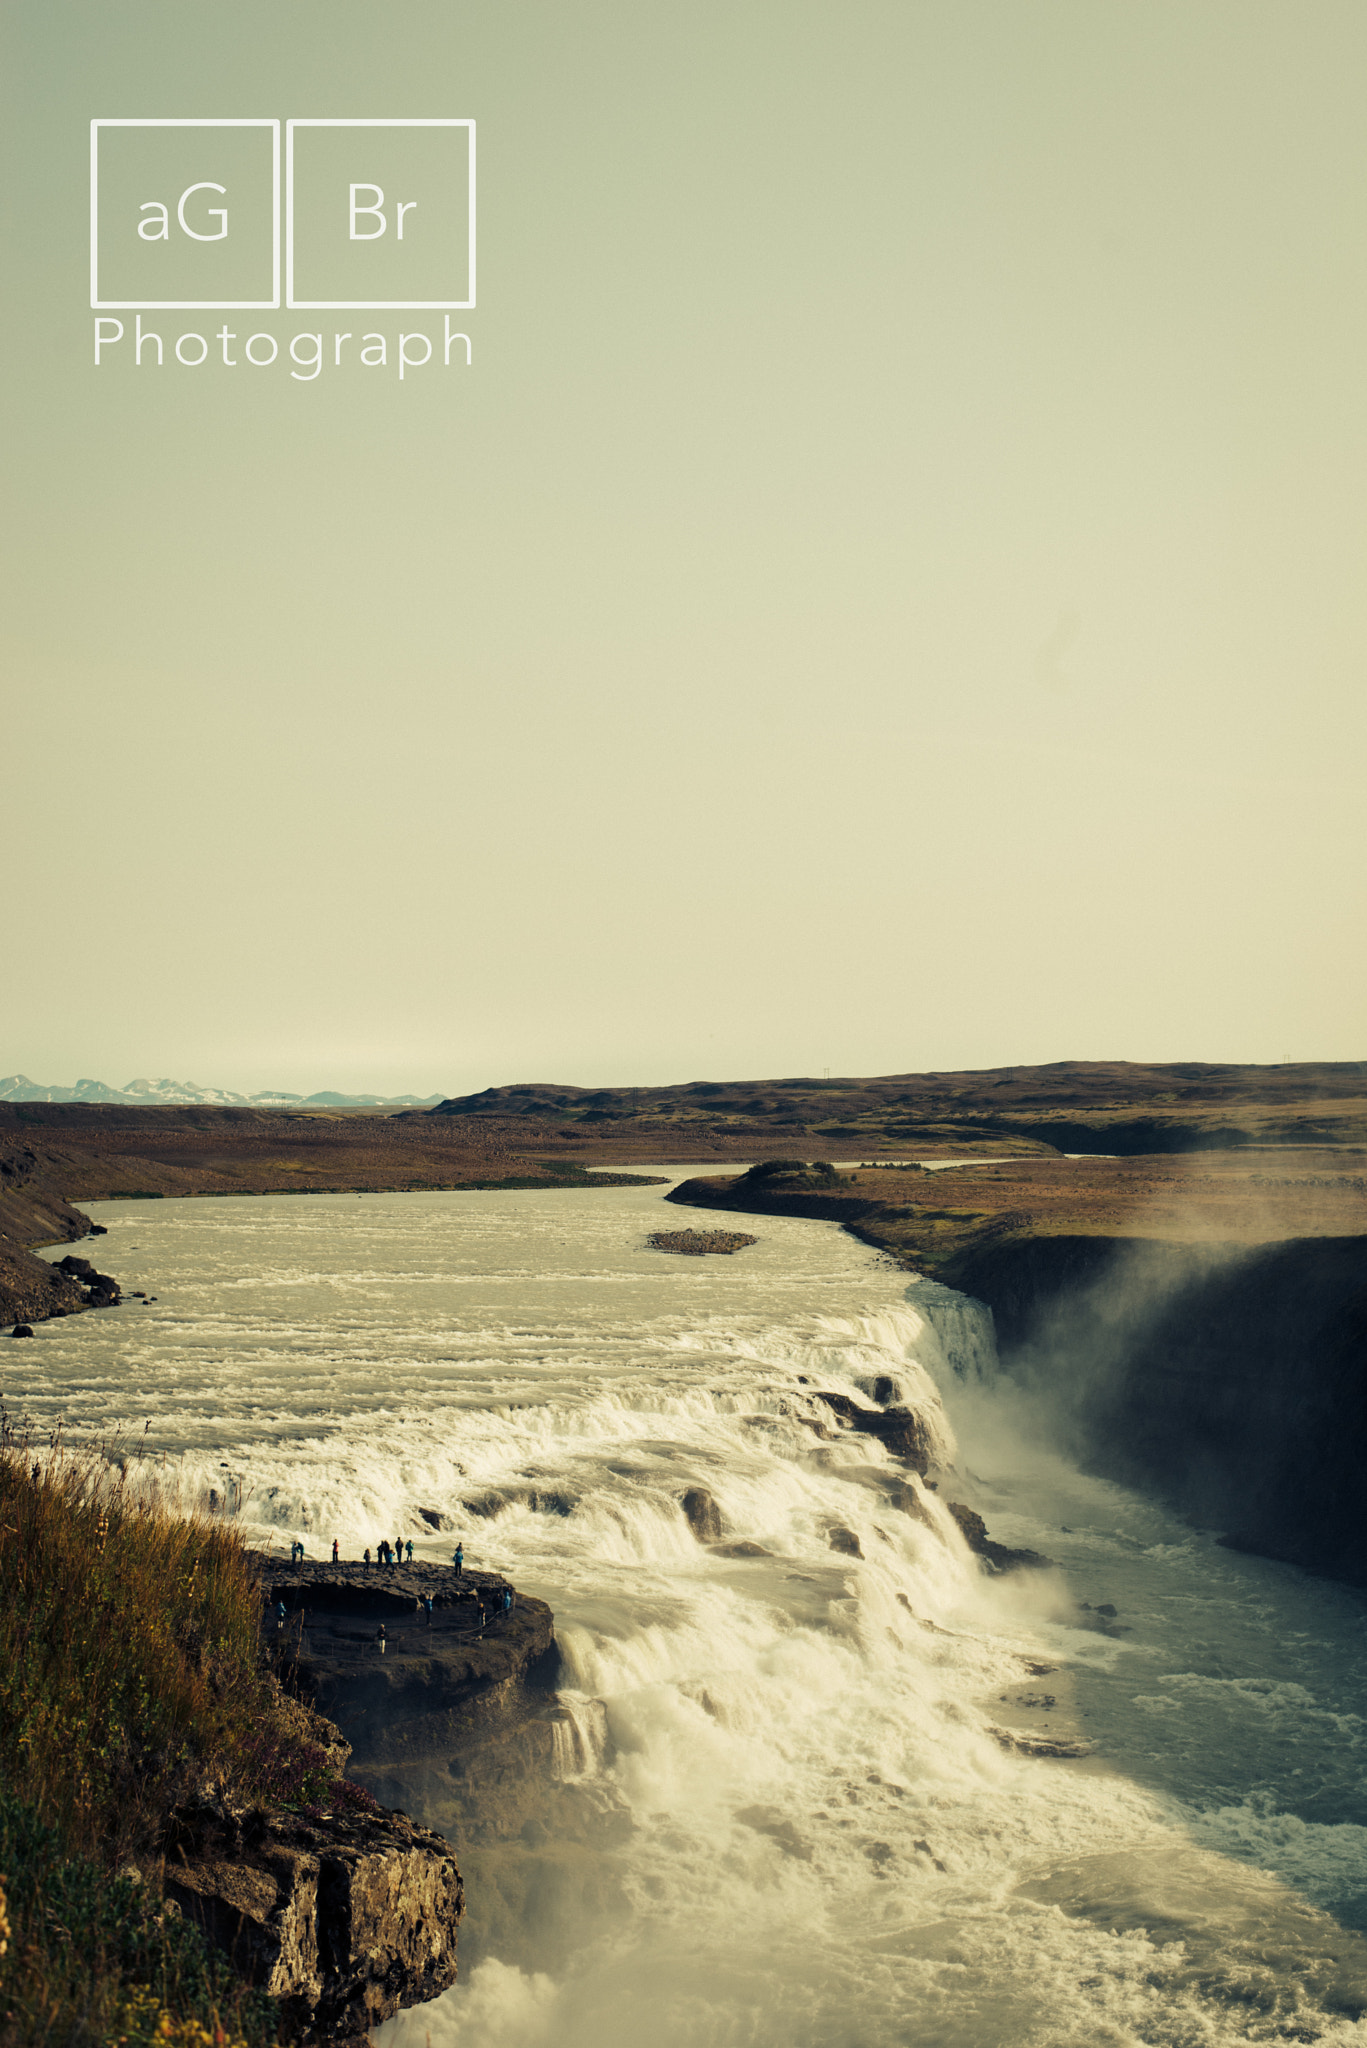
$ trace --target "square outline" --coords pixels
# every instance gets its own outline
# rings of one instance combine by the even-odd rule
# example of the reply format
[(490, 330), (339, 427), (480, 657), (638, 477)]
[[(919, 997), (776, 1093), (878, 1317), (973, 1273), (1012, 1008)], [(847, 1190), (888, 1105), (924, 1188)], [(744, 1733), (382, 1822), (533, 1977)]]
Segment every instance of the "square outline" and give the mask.
[[(286, 123), (286, 219), (285, 306), (291, 310), (473, 310), (476, 300), (476, 122), (469, 118), (426, 118), (398, 119), (367, 117), (355, 119), (327, 118), (288, 119)], [(294, 131), (297, 127), (370, 128), (462, 127), (468, 130), (469, 202), (467, 299), (446, 301), (304, 301), (294, 297)]]
[[(281, 305), (280, 195), (280, 120), (267, 117), (182, 118), (172, 117), (105, 117), (91, 120), (91, 306), (93, 310), (279, 310)], [(274, 297), (268, 300), (104, 301), (98, 295), (98, 131), (103, 127), (141, 128), (168, 127), (269, 127), (272, 132), (272, 278)]]

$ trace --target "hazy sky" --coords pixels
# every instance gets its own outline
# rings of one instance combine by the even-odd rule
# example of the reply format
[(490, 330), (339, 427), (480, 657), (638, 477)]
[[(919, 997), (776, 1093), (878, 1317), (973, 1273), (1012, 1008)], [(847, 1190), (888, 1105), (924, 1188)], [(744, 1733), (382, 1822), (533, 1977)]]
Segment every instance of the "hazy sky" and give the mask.
[[(161, 1073), (234, 1087), (468, 1089), (521, 1078), (603, 1082), (941, 1068), (1063, 1058), (1340, 1059), (1364, 1054), (1363, 750), (1367, 659), (1367, 9), (1312, 0), (977, 0), (676, 0), (672, 3), (10, 0), (4, 58), (6, 585), (2, 809), (8, 883), (0, 1070), (51, 1081)], [(127, 341), (94, 367), (88, 236), (91, 117), (472, 117), (478, 124), (479, 303), (452, 316), (474, 358), (396, 374), (400, 330), (442, 335), (442, 313), (148, 313), (169, 361), (132, 368)], [(332, 365), (334, 331), (385, 333), (387, 366)], [(214, 333), (274, 335), (281, 361), (225, 367)], [(285, 352), (300, 333), (325, 334), (324, 370), (294, 378)], [(201, 368), (170, 361), (175, 337), (195, 329), (212, 344)]]

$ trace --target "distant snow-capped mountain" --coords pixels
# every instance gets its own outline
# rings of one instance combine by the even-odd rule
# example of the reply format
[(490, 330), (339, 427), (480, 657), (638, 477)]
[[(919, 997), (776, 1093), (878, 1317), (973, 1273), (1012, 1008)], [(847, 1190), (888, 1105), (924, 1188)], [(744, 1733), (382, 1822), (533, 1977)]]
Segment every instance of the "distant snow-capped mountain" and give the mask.
[(137, 1106), (189, 1104), (242, 1107), (429, 1107), (445, 1099), (439, 1092), (422, 1099), (411, 1094), (392, 1097), (324, 1091), (306, 1097), (284, 1091), (268, 1090), (249, 1096), (227, 1090), (167, 1079), (137, 1078), (120, 1089), (86, 1077), (69, 1086), (37, 1084), (21, 1074), (0, 1079), (0, 1102), (102, 1103)]

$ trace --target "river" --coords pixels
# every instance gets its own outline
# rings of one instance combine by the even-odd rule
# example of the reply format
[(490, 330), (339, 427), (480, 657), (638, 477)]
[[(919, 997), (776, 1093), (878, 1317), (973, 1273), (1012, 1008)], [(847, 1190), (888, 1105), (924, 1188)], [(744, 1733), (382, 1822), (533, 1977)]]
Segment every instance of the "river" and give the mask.
[[(158, 1300), (49, 1324), (3, 1356), (7, 1411), (136, 1447), (171, 1498), (229, 1502), (250, 1541), (352, 1555), (402, 1526), (420, 1556), (450, 1557), (418, 1509), (452, 1517), (472, 1564), (495, 1567), (553, 1606), (564, 1663), (555, 1766), (504, 1839), (460, 1832), (458, 1787), (431, 1818), (453, 1826), (470, 1899), (458, 1987), (382, 2030), (388, 2048), (726, 2048), (1121, 2048), (1215, 2048), (1242, 2041), (1367, 2041), (1367, 1814), (1364, 1603), (1359, 1593), (1232, 1551), (1143, 1497), (1083, 1474), (1056, 1454), (1028, 1400), (997, 1372), (987, 1312), (945, 1289), (914, 1280), (828, 1222), (752, 1218), (759, 1243), (733, 1258), (683, 1259), (649, 1251), (647, 1231), (729, 1221), (662, 1206), (657, 1188), (100, 1203), (100, 1265)], [(881, 1378), (935, 1430), (946, 1472), (895, 1506), (897, 1469), (874, 1439), (837, 1431), (815, 1385), (868, 1401)], [(978, 1509), (996, 1540), (1045, 1553), (1054, 1568), (990, 1579), (969, 1554), (943, 1504), (951, 1498)], [(699, 1543), (679, 1504), (687, 1488), (705, 1489), (725, 1520), (721, 1547)]]

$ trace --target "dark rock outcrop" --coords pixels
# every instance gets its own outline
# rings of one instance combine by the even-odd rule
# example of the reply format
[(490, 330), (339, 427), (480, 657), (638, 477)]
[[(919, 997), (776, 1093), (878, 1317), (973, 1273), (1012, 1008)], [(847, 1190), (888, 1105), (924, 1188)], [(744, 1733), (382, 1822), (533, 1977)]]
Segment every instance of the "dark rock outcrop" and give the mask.
[(56, 1264), (56, 1270), (75, 1281), (85, 1289), (83, 1297), (85, 1305), (95, 1307), (114, 1305), (122, 1299), (119, 1283), (112, 1277), (98, 1272), (91, 1261), (68, 1254)]
[(847, 1427), (869, 1435), (882, 1442), (891, 1454), (905, 1460), (923, 1478), (931, 1465), (931, 1438), (924, 1422), (914, 1411), (906, 1408), (876, 1409), (865, 1408), (844, 1394), (813, 1389), (814, 1396), (832, 1410)]
[(566, 1518), (573, 1512), (575, 1501), (561, 1489), (531, 1486), (493, 1491), (464, 1499), (461, 1504), (465, 1511), (482, 1519), (492, 1519), (516, 1503), (527, 1506), (534, 1513), (552, 1513)]
[(78, 1283), (26, 1250), (10, 1244), (0, 1243), (0, 1325), (25, 1323), (29, 1325), (78, 1312), (87, 1305), (84, 1291)]
[[(363, 1771), (452, 1756), (535, 1709), (553, 1686), (558, 1666), (551, 1610), (541, 1601), (518, 1593), (510, 1613), (500, 1605), (508, 1582), (498, 1574), (415, 1563), (394, 1568), (262, 1561), (263, 1587), (271, 1609), (283, 1603), (288, 1618), (275, 1631), (275, 1663), (286, 1686), (340, 1727)], [(434, 1603), (430, 1622), (422, 1604), (429, 1595)]]
[(0, 1325), (41, 1322), (89, 1307), (88, 1292), (77, 1279), (35, 1256), (28, 1247), (77, 1239), (96, 1232), (89, 1219), (50, 1189), (50, 1162), (29, 1145), (0, 1143)]
[(996, 1574), (1027, 1568), (1048, 1568), (1052, 1561), (1041, 1554), (1025, 1549), (1015, 1549), (996, 1543), (989, 1537), (983, 1518), (965, 1504), (946, 1501), (947, 1510), (958, 1526), (968, 1547)]
[(165, 1894), (226, 1953), (238, 1973), (279, 2000), (287, 2032), (319, 2040), (358, 2040), (400, 2008), (430, 2000), (456, 1980), (457, 1925), (464, 1909), (463, 1885), (448, 1842), (399, 1813), (235, 1811), (218, 1800), (202, 1800), (173, 1814), (164, 1877)]
[[(554, 1750), (558, 1657), (549, 1607), (512, 1589), (500, 1574), (417, 1563), (392, 1566), (259, 1559), (270, 1666), (318, 1741), (319, 1714), (336, 1746), (335, 1769), (351, 1754), (354, 1777), (374, 1794), (468, 1828), (545, 1783)], [(214, 1810), (180, 1854), (186, 1869), (167, 1870), (168, 1887), (255, 1979), (284, 2000), (289, 2024), (312, 2039), (357, 2034), (399, 2008), (431, 1998), (455, 1978), (455, 1925), (464, 1901), (449, 1844), (396, 1812), (358, 1813), (356, 1789), (338, 1786), (331, 1814), (258, 1818)]]
[[(931, 1463), (931, 1437), (922, 1419), (913, 1411), (903, 1408), (868, 1410), (843, 1394), (813, 1388), (814, 1396), (828, 1406), (847, 1428), (874, 1436), (925, 1479)], [(992, 1574), (1027, 1568), (1047, 1568), (1052, 1561), (1030, 1550), (1009, 1548), (991, 1540), (981, 1516), (963, 1504), (946, 1503), (968, 1546)], [(889, 1479), (881, 1471), (872, 1475), (888, 1502), (922, 1520), (930, 1519), (918, 1494), (907, 1483)], [(831, 1549), (855, 1556), (863, 1556), (857, 1535), (842, 1525), (834, 1525), (827, 1534)]]
[(699, 1542), (717, 1542), (725, 1533), (724, 1521), (714, 1497), (705, 1488), (695, 1487), (686, 1490), (681, 1499), (681, 1506), (685, 1517)]

